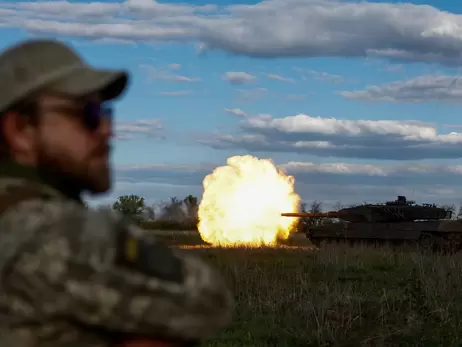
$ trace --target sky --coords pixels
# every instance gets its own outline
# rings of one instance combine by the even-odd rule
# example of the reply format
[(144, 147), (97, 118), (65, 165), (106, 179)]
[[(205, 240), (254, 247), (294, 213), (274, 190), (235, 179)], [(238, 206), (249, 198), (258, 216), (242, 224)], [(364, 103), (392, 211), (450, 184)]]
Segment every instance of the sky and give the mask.
[(398, 194), (423, 203), (458, 204), (462, 199), (462, 69), (462, 2), (454, 0), (412, 1), (271, 0), (257, 1), (232, 0), (158, 1), (148, 0), (104, 1), (98, 2), (76, 1), (0, 1), (0, 50), (25, 39), (37, 37), (55, 38), (66, 41), (89, 63), (98, 67), (127, 69), (131, 76), (129, 88), (116, 104), (116, 135), (113, 142), (114, 188), (110, 193), (89, 198), (92, 204), (110, 203), (122, 194), (142, 195), (150, 205), (175, 197), (182, 198), (190, 194), (201, 197), (203, 178), (234, 155), (249, 155), (272, 159), (276, 165), (295, 177), (295, 189), (305, 202), (322, 201), (326, 205), (393, 200)]

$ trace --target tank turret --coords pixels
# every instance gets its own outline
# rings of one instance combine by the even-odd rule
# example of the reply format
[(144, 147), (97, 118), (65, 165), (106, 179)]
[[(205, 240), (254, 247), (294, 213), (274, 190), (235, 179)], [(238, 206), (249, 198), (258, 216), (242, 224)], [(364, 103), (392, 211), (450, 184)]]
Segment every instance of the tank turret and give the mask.
[(333, 218), (337, 218), (344, 221), (353, 222), (368, 222), (385, 223), (402, 222), (418, 220), (429, 220), (450, 219), (453, 213), (445, 209), (434, 204), (428, 204), (416, 205), (414, 201), (408, 201), (405, 196), (398, 196), (398, 200), (388, 201), (383, 204), (365, 204), (353, 207), (345, 208), (336, 211), (332, 211), (324, 213), (283, 213), (280, 215), (290, 217)]

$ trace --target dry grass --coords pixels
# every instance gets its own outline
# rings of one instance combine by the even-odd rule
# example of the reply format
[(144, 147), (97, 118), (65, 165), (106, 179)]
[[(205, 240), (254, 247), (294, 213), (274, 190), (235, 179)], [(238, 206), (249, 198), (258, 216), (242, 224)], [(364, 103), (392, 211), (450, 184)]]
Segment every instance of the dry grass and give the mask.
[(462, 306), (462, 289), (461, 256), (422, 255), (416, 252), (398, 253), (385, 249), (356, 249), (337, 247), (331, 247), (320, 251), (288, 248), (269, 249), (198, 249), (193, 251), (202, 254), (219, 266), (233, 288), (238, 305), (233, 325), (218, 338), (205, 345), (211, 347), (254, 346), (460, 346), (462, 342), (462, 326), (460, 322)]
[[(203, 345), (207, 347), (278, 346), (352, 346), (462, 346), (462, 255), (443, 255), (393, 251), (389, 249), (355, 248), (333, 246), (320, 250), (304, 246), (299, 248), (292, 246), (253, 249), (249, 248), (218, 248), (204, 247), (198, 235), (193, 233), (180, 233), (176, 236), (169, 232), (171, 244), (187, 243), (186, 250), (203, 255), (219, 267), (233, 289), (237, 303), (233, 325), (214, 340)], [(164, 233), (164, 242), (169, 240)]]

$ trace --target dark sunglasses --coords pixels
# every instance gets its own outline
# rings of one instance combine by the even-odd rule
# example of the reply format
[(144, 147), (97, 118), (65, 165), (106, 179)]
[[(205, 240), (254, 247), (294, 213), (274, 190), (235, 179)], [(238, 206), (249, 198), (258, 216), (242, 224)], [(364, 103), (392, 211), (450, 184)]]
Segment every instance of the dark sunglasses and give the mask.
[(54, 106), (49, 109), (61, 113), (66, 114), (82, 121), (83, 125), (90, 131), (93, 132), (97, 130), (101, 125), (103, 119), (108, 119), (111, 123), (113, 116), (113, 108), (106, 103), (102, 103), (97, 101), (88, 101), (79, 107), (65, 106)]
[(112, 121), (114, 111), (112, 106), (108, 104), (94, 101), (90, 101), (85, 104), (82, 110), (82, 114), (81, 114), (83, 122), (85, 126), (88, 130), (93, 131), (97, 130), (100, 126), (103, 119), (107, 119), (110, 121)]

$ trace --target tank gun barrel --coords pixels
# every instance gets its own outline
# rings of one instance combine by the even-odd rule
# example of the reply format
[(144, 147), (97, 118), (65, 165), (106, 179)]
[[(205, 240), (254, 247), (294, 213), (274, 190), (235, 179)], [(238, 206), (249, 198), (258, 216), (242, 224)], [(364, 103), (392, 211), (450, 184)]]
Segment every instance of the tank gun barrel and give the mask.
[(299, 218), (309, 217), (314, 218), (312, 217), (323, 218), (337, 218), (340, 214), (336, 211), (330, 211), (332, 212), (318, 213), (301, 212), (295, 213), (281, 213), (281, 216), (290, 217), (301, 217)]

